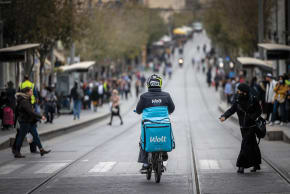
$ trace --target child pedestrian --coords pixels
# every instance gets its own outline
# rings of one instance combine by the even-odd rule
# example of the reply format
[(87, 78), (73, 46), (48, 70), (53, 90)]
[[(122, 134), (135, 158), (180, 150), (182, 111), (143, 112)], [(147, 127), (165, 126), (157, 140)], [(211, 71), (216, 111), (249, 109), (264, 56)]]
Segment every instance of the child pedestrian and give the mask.
[(123, 121), (121, 116), (120, 113), (120, 99), (118, 91), (115, 88), (112, 92), (111, 101), (112, 105), (111, 110), (111, 118), (109, 123), (108, 124), (108, 125), (112, 125), (112, 121), (114, 116), (118, 116), (119, 117), (121, 122), (120, 124), (123, 125)]

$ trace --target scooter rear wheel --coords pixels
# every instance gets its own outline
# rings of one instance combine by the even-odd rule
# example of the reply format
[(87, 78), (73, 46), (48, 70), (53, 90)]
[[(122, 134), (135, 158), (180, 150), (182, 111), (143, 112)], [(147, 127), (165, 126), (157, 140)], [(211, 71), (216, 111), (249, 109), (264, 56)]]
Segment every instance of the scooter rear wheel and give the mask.
[(147, 170), (146, 179), (149, 181), (151, 178), (152, 172), (152, 168), (148, 168)]
[(161, 170), (162, 167), (161, 162), (158, 162), (157, 165), (157, 167), (155, 171), (155, 181), (156, 183), (160, 183), (162, 172), (162, 168)]

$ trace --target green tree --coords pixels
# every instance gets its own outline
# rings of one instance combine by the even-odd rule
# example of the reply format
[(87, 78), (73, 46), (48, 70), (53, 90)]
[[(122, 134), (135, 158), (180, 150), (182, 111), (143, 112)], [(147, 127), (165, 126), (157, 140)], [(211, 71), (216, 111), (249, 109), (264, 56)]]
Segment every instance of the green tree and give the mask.
[(185, 10), (183, 11), (174, 13), (171, 17), (171, 21), (174, 28), (179, 27), (186, 25), (190, 25), (191, 26), (194, 21), (195, 17), (194, 19), (194, 12), (190, 10)]
[[(240, 50), (244, 53), (250, 55), (257, 50), (258, 36), (258, 1), (244, 0), (243, 1), (237, 0), (213, 0), (208, 8), (204, 12), (204, 23), (208, 33), (213, 41), (213, 42), (226, 51), (231, 51), (230, 55), (231, 54), (237, 55)], [(273, 0), (265, 0), (264, 4), (265, 32), (269, 24), (269, 20), (270, 12), (272, 8), (273, 4)]]
[(9, 38), (12, 43), (20, 44), (29, 42), (40, 43), (39, 54), (40, 52), (40, 80), (42, 83), (42, 70), (44, 66), (45, 60), (54, 47), (56, 42), (60, 40), (65, 44), (68, 44), (78, 37), (84, 26), (84, 22), (85, 12), (79, 9), (81, 5), (78, 1), (74, 0), (12, 0), (9, 11), (7, 11), (5, 16), (7, 23), (9, 23), (7, 31), (13, 32)]
[(125, 3), (120, 7), (100, 7), (95, 9), (90, 19), (88, 31), (86, 32), (86, 36), (81, 40), (77, 44), (78, 51), (84, 59), (94, 60), (101, 62), (107, 59), (118, 61), (127, 58), (133, 58), (139, 55), (144, 46), (157, 40), (166, 33), (167, 27), (163, 20), (158, 13), (152, 11), (138, 4), (130, 3)]

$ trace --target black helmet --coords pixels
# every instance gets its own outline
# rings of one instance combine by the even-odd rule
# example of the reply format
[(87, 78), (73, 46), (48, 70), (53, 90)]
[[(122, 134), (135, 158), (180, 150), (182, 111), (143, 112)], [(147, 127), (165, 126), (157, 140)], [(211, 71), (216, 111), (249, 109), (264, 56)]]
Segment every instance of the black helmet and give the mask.
[(155, 74), (154, 74), (150, 76), (147, 81), (147, 87), (150, 88), (161, 88), (162, 86), (162, 78), (159, 76)]

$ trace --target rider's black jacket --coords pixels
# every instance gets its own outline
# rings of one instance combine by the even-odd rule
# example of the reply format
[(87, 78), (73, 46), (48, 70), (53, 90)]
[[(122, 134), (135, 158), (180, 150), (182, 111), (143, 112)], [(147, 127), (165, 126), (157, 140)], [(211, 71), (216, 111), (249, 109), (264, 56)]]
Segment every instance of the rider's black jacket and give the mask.
[(139, 114), (141, 114), (145, 108), (153, 107), (158, 106), (167, 106), (168, 108), (168, 112), (171, 113), (174, 111), (175, 107), (175, 106), (171, 98), (170, 94), (166, 92), (162, 92), (160, 88), (149, 88), (149, 91), (141, 95), (138, 103), (136, 108), (136, 112)]

